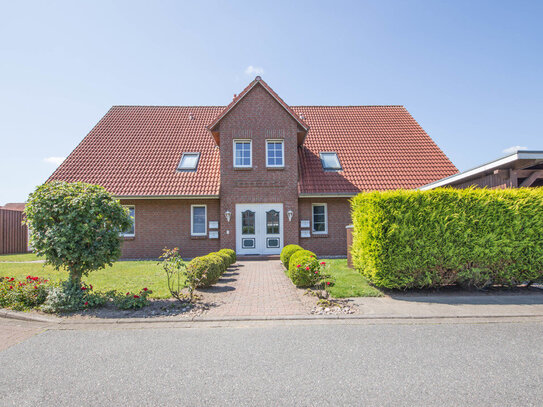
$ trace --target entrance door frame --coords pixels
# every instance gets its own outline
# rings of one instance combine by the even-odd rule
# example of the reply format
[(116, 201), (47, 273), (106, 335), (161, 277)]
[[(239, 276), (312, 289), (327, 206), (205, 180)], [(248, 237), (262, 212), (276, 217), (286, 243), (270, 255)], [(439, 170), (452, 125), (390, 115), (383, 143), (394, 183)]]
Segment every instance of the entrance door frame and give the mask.
[[(283, 211), (284, 207), (283, 203), (241, 203), (235, 205), (236, 229), (236, 252), (241, 255), (263, 255), (280, 254), (284, 244), (283, 233), (284, 216)], [(249, 210), (255, 212), (255, 235), (247, 235), (247, 238), (255, 238), (255, 249), (242, 248), (242, 212)], [(279, 212), (279, 235), (268, 235), (266, 229), (266, 212), (274, 210)], [(279, 248), (267, 248), (267, 238), (279, 238)]]

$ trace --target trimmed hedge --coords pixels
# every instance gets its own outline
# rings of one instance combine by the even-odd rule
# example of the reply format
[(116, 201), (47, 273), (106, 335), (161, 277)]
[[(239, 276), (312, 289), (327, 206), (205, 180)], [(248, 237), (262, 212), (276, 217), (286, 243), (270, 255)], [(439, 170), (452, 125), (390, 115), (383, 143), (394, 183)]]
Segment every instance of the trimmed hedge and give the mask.
[(222, 249), (217, 253), (223, 253), (229, 256), (230, 258), (230, 265), (234, 264), (237, 260), (236, 253), (234, 250), (230, 249)]
[(436, 287), (449, 284), (480, 287), (496, 284), (512, 286), (525, 282), (543, 281), (543, 188), (494, 190), (482, 189), (453, 189), (447, 188), (428, 191), (394, 191), (362, 193), (352, 199), (352, 214), (354, 226), (352, 252), (354, 266), (376, 286), (397, 289)]
[(289, 270), (290, 259), (293, 254), (298, 251), (303, 249), (300, 245), (291, 244), (286, 246), (282, 249), (280, 256), (280, 260), (285, 268), (285, 269)]
[(208, 287), (216, 283), (219, 279), (221, 275), (221, 270), (217, 261), (207, 256), (200, 257), (193, 258), (187, 265), (188, 272), (193, 272), (200, 278), (206, 272), (206, 277), (199, 283), (197, 287), (202, 288)]
[(220, 251), (218, 252), (209, 253), (211, 254), (219, 256), (223, 260), (225, 272), (228, 267), (229, 267), (231, 263), (231, 256), (223, 252)]
[[(315, 254), (310, 251), (302, 249), (294, 252), (290, 259), (288, 271), (289, 277), (294, 284), (298, 287), (307, 287), (312, 286), (313, 277), (311, 274), (313, 269), (318, 266), (318, 260)], [(311, 270), (305, 270), (308, 265)]]

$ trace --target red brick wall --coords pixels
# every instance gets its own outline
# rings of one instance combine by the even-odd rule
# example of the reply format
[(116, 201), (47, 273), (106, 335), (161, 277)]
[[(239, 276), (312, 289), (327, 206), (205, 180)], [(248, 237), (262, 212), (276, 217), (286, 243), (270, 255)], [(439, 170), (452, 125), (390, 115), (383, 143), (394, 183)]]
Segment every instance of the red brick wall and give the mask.
[[(313, 235), (309, 238), (300, 238), (299, 243), (303, 248), (313, 251), (318, 257), (327, 256), (347, 256), (347, 249), (346, 226), (351, 224), (350, 207), (349, 199), (345, 198), (304, 198), (299, 200), (299, 206), (300, 220), (309, 220), (312, 227), (312, 203), (327, 203), (328, 233), (325, 235)], [(303, 228), (311, 231), (311, 227), (309, 229)]]
[[(284, 203), (283, 217), (284, 245), (298, 242), (298, 202), (297, 134), (298, 124), (284, 108), (260, 85), (256, 85), (220, 123), (221, 187), (220, 191), (221, 205), (221, 214), (228, 210), (233, 214), (230, 223), (221, 223), (221, 247), (236, 249), (235, 230), (235, 203)], [(233, 165), (233, 139), (252, 139), (252, 169), (236, 169)], [(284, 139), (284, 153), (285, 165), (284, 169), (271, 169), (266, 167), (266, 139)], [(295, 213), (291, 223), (287, 219), (286, 214), (290, 209)]]
[(121, 200), (122, 205), (135, 205), (135, 236), (131, 238), (124, 238), (122, 252), (122, 258), (138, 259), (143, 258), (158, 258), (161, 254), (164, 247), (172, 248), (179, 247), (182, 257), (190, 258), (219, 250), (219, 239), (211, 239), (207, 237), (191, 237), (191, 204), (207, 204), (207, 221), (217, 221), (221, 224), (219, 213), (219, 200), (153, 199), (141, 199), (139, 200)]

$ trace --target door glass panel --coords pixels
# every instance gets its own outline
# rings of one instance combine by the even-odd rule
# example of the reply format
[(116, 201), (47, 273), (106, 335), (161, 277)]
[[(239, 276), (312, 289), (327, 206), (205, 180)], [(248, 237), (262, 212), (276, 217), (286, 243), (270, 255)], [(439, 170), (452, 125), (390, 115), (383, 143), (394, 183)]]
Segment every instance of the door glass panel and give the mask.
[(242, 212), (242, 234), (247, 235), (254, 235), (255, 233), (255, 212), (249, 210), (245, 210), (247, 211)]
[(267, 234), (279, 234), (279, 212), (274, 210), (273, 210), (266, 212), (266, 224)]

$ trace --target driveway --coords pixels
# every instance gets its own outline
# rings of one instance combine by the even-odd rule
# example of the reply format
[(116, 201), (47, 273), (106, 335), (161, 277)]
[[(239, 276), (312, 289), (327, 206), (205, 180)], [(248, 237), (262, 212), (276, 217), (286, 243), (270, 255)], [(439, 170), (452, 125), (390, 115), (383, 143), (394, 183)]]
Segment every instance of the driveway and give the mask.
[(226, 272), (216, 285), (204, 291), (208, 297), (219, 305), (207, 311), (206, 316), (211, 317), (256, 316), (272, 316), (301, 315), (308, 314), (309, 310), (302, 303), (299, 292), (284, 273), (279, 260), (256, 260), (254, 261), (240, 261)]

